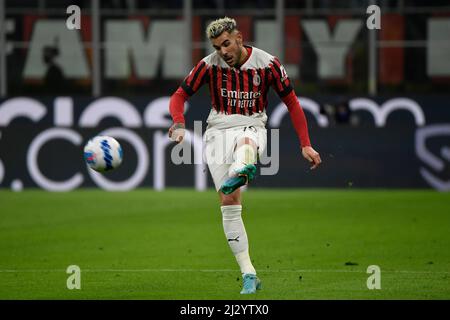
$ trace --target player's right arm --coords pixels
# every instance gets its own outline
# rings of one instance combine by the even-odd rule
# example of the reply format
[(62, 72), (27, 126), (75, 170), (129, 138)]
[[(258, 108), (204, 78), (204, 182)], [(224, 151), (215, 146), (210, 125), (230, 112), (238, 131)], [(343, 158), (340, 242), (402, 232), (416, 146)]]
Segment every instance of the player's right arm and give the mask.
[(208, 80), (208, 65), (202, 60), (195, 66), (184, 80), (181, 85), (171, 97), (169, 105), (169, 111), (173, 120), (173, 125), (169, 129), (169, 138), (170, 138), (178, 143), (182, 141), (184, 137), (185, 122), (184, 115), (184, 103)]

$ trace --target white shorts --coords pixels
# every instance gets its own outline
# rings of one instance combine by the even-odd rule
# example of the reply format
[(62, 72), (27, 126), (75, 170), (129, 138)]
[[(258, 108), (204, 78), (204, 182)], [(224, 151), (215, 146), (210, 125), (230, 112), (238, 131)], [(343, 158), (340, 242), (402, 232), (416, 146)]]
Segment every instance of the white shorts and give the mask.
[(205, 142), (205, 158), (207, 163), (217, 191), (218, 191), (224, 182), (229, 178), (228, 171), (234, 160), (233, 156), (238, 141), (245, 137), (252, 139), (257, 145), (258, 156), (261, 157), (266, 147), (267, 141), (267, 131), (265, 127), (245, 126), (241, 126), (223, 130), (212, 128), (207, 129), (204, 136)]

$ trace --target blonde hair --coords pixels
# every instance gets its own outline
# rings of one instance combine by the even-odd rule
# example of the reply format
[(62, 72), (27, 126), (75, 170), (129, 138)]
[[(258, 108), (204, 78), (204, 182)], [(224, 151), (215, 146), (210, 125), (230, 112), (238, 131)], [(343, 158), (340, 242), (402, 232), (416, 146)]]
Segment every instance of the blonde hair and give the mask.
[(235, 20), (231, 18), (227, 17), (225, 17), (216, 20), (210, 23), (207, 28), (206, 31), (207, 36), (209, 39), (213, 39), (218, 37), (225, 31), (230, 33), (235, 30), (237, 29), (237, 24)]

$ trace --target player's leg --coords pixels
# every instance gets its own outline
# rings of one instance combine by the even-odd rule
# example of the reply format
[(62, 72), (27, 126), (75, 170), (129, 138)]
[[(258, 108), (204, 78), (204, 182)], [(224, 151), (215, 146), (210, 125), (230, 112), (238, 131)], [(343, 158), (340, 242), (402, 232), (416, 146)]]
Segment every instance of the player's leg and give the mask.
[(245, 168), (245, 166), (250, 165), (255, 165), (257, 161), (257, 149), (258, 151), (257, 143), (252, 137), (244, 136), (237, 141), (234, 153), (234, 161), (229, 170), (229, 177), (237, 176), (241, 170)]
[(240, 187), (249, 183), (254, 179), (256, 172), (256, 167), (258, 152), (258, 133), (256, 128), (253, 126), (242, 128), (242, 133), (238, 135), (236, 144), (233, 155), (233, 162), (230, 167), (228, 173), (229, 177), (221, 187), (221, 191), (225, 194), (230, 194)]
[(251, 293), (255, 292), (257, 286), (260, 287), (259, 281), (256, 277), (256, 272), (250, 260), (248, 249), (248, 241), (247, 234), (242, 219), (241, 194), (239, 188), (230, 194), (226, 195), (221, 192), (220, 188), (228, 178), (228, 173), (232, 162), (232, 157), (235, 146), (235, 134), (233, 130), (224, 131), (220, 130), (207, 130), (205, 137), (206, 146), (205, 151), (206, 160), (216, 189), (220, 198), (223, 226), (225, 235), (228, 243), (238, 263), (244, 279), (244, 287), (242, 293)]
[(251, 261), (249, 254), (249, 249), (248, 238), (242, 218), (242, 210), (240, 189), (236, 189), (233, 193), (226, 195), (221, 192), (219, 194), (221, 205), (224, 232), (231, 250), (235, 257), (243, 276), (243, 288), (240, 294), (248, 294), (256, 292), (262, 286), (260, 281), (256, 275), (256, 271)]

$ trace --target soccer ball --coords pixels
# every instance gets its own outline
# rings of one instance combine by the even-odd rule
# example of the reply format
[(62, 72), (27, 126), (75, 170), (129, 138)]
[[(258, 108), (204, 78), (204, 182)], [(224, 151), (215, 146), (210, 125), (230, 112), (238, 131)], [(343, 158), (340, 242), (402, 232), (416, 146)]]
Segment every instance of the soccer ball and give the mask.
[(84, 159), (87, 165), (92, 169), (99, 172), (104, 172), (112, 170), (117, 168), (121, 164), (123, 157), (123, 152), (121, 147), (119, 143), (114, 138), (107, 136), (96, 136), (88, 141), (84, 148)]

